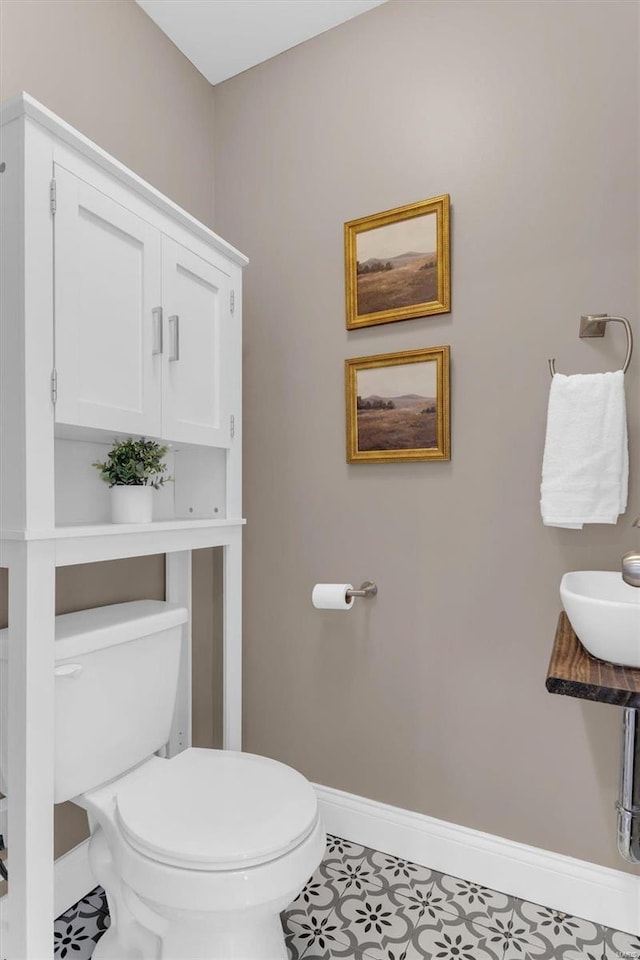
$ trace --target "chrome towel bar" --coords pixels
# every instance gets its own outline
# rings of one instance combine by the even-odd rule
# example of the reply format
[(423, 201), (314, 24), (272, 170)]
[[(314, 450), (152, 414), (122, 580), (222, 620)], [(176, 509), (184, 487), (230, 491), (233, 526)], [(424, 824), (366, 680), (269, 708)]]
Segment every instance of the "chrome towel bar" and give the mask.
[[(624, 317), (611, 317), (606, 314), (582, 315), (580, 324), (579, 335), (580, 339), (598, 337), (604, 337), (606, 330), (606, 324), (610, 322), (618, 322), (623, 324), (627, 338), (627, 349), (622, 371), (626, 374), (631, 361), (633, 350), (633, 333), (629, 321)], [(548, 360), (551, 377), (556, 373), (555, 358)]]

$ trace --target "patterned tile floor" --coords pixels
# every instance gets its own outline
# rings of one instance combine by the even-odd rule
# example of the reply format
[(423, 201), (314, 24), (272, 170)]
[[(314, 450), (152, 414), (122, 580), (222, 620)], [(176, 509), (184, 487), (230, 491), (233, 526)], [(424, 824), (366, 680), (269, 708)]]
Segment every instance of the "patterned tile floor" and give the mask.
[[(329, 837), (325, 860), (282, 918), (290, 960), (467, 960), (640, 960), (640, 939), (431, 870), (335, 837)], [(110, 923), (104, 894), (99, 888), (60, 917), (55, 924), (55, 957), (61, 960), (90, 960), (95, 945)]]

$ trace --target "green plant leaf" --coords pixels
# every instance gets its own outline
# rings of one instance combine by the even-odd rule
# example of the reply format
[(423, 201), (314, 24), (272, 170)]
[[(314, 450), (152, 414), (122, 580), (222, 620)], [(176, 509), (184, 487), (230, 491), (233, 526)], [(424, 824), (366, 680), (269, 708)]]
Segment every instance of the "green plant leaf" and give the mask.
[(130, 438), (115, 441), (104, 462), (98, 460), (92, 464), (99, 472), (102, 480), (111, 486), (120, 485), (150, 486), (157, 489), (172, 478), (165, 475), (167, 468), (163, 458), (168, 451), (168, 446), (143, 438), (136, 440)]

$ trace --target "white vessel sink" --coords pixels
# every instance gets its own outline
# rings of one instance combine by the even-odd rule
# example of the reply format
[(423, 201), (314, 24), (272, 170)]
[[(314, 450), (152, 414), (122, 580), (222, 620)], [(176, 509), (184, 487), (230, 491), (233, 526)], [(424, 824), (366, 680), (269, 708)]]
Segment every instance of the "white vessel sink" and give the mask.
[(621, 665), (640, 668), (640, 588), (632, 587), (623, 581), (620, 573), (608, 571), (577, 571), (565, 573), (561, 581), (560, 592), (563, 605), (574, 631), (588, 652), (597, 658)]

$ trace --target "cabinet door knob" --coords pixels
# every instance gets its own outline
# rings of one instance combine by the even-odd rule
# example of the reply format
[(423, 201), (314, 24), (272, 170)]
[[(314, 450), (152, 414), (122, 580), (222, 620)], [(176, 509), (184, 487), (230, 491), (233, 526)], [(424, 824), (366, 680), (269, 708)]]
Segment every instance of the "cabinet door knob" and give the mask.
[(162, 321), (163, 311), (161, 305), (152, 309), (153, 327), (153, 342), (152, 355), (160, 355), (163, 351), (163, 330)]
[(179, 315), (173, 315), (167, 318), (173, 332), (172, 337), (172, 351), (168, 361), (178, 361), (180, 358), (180, 347), (179, 324)]

